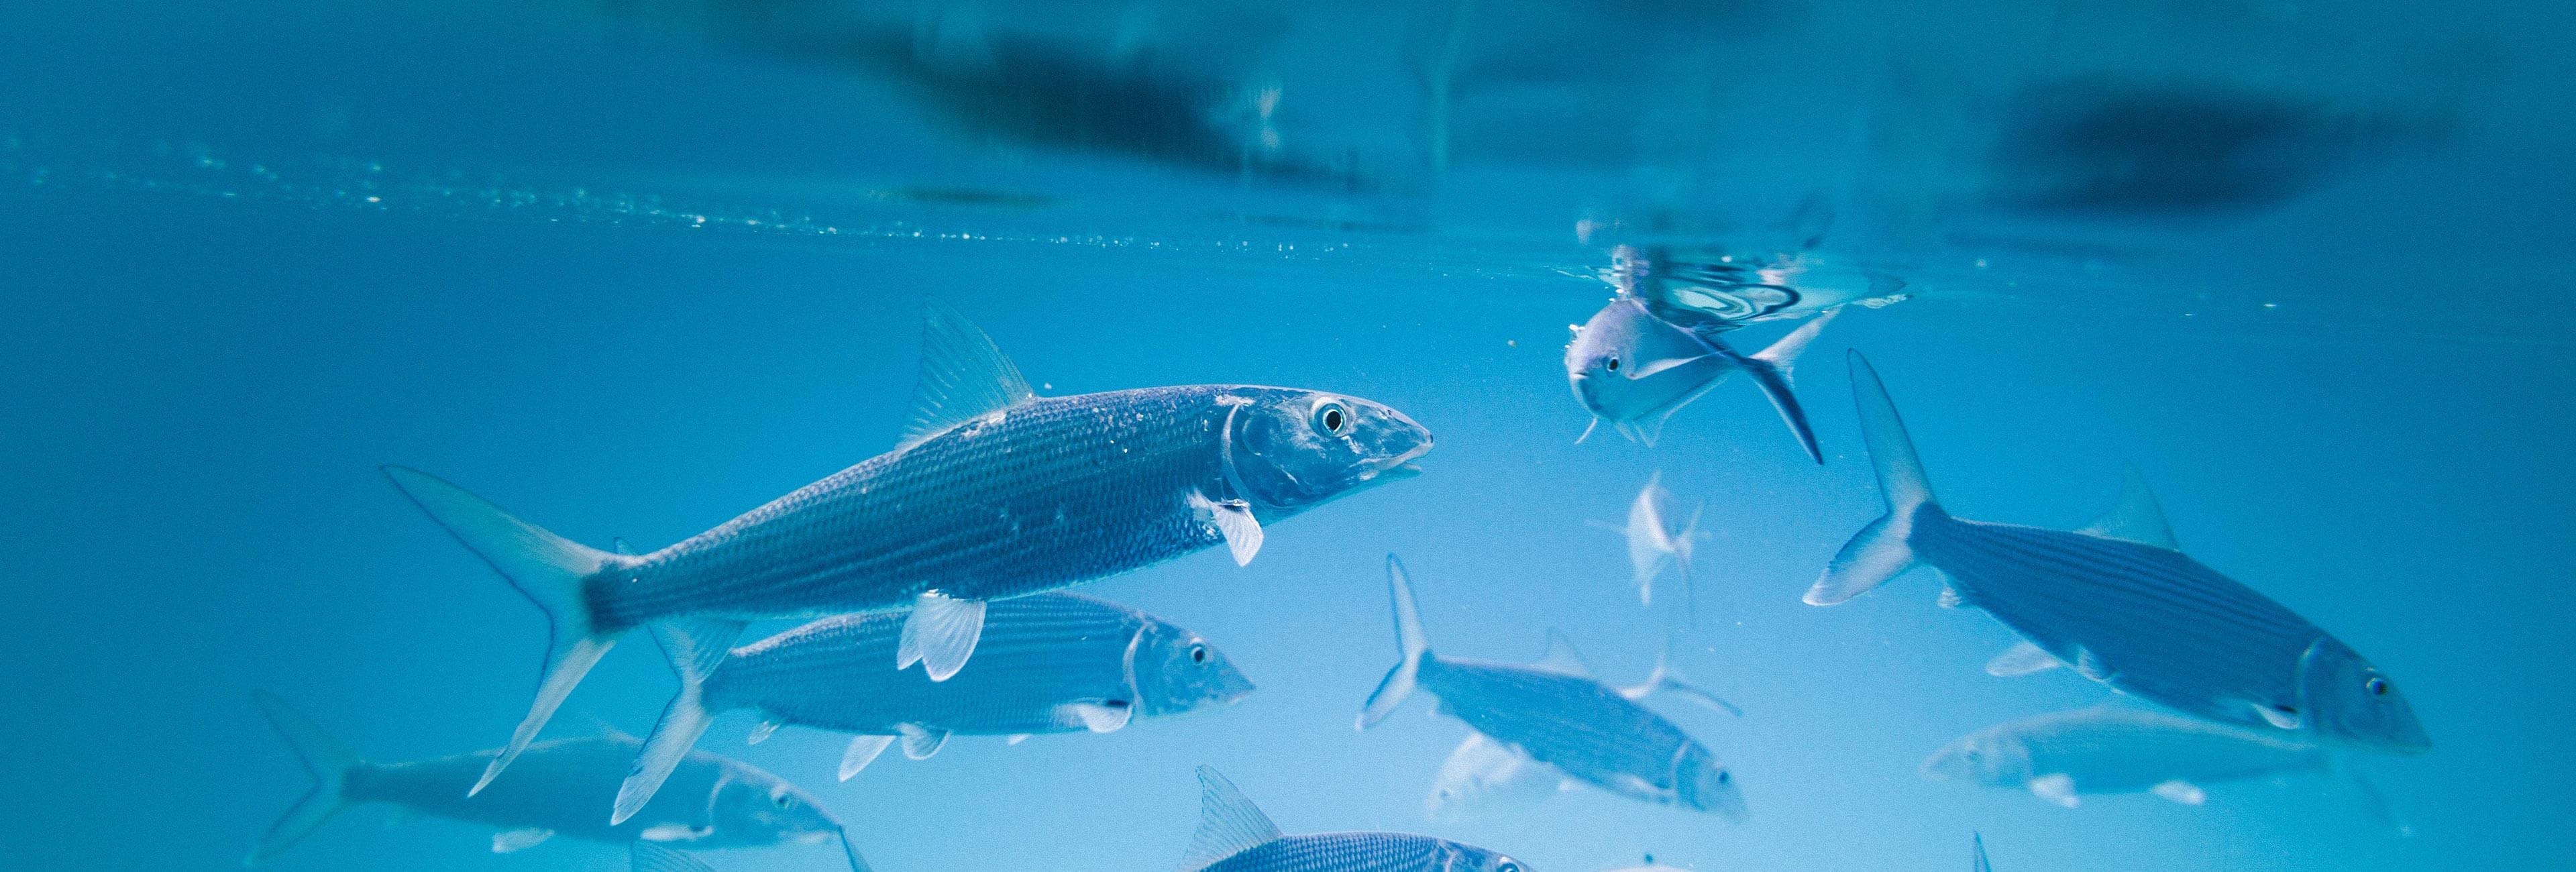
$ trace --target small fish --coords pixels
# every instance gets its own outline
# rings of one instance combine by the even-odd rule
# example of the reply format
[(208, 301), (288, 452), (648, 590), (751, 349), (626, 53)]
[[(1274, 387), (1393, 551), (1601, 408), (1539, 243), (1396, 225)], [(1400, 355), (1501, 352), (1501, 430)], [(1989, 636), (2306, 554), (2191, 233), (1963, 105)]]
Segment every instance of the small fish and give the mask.
[(935, 302), (925, 317), (922, 366), (909, 425), (896, 447), (675, 545), (638, 556), (594, 549), (549, 533), (437, 477), (397, 466), (384, 469), (399, 489), (545, 611), (553, 624), (550, 648), (536, 698), (508, 743), (468, 793), (480, 792), (520, 753), (588, 670), (630, 629), (657, 622), (694, 620), (704, 650), (722, 652), (748, 621), (911, 609), (888, 662), (901, 669), (919, 661), (933, 681), (947, 680), (967, 663), (982, 630), (987, 601), (1044, 592), (1123, 573), (1223, 544), (1240, 565), (1260, 550), (1264, 527), (1358, 491), (1408, 477), (1433, 443), (1429, 432), (1392, 408), (1353, 397), (1310, 390), (1240, 385), (1166, 387), (1040, 398), (984, 332)]
[[(2427, 750), (2431, 741), (2394, 681), (2339, 640), (2287, 608), (2179, 552), (2162, 511), (2133, 473), (2119, 508), (2090, 528), (2068, 531), (1958, 519), (1938, 506), (1900, 417), (1874, 370), (1856, 351), (1848, 357), (1859, 416), (1888, 513), (1853, 536), (1803, 598), (1810, 605), (1840, 604), (1920, 565), (1938, 568), (1950, 582), (1944, 604), (1977, 607), (1991, 614), (2053, 660), (2112, 688), (2203, 718), (2295, 734), (2302, 741), (2332, 741), (2403, 754)], [(2008, 654), (1988, 669), (2006, 673), (2033, 668)]]
[(1627, 540), (1629, 557), (1642, 604), (1652, 606), (1653, 581), (1668, 566), (1675, 570), (1682, 585), (1687, 614), (1695, 625), (1697, 610), (1690, 565), (1701, 509), (1695, 506), (1687, 520), (1677, 527), (1673, 525), (1676, 505), (1671, 493), (1660, 485), (1660, 474), (1657, 470), (1632, 503), (1623, 532)]
[(1207, 765), (1196, 768), (1201, 787), (1201, 814), (1195, 834), (1177, 872), (1526, 872), (1527, 867), (1507, 856), (1486, 849), (1419, 835), (1388, 832), (1352, 832), (1287, 836), (1228, 780)]
[(1594, 427), (1605, 420), (1626, 437), (1652, 447), (1671, 415), (1736, 372), (1748, 373), (1768, 397), (1812, 460), (1823, 463), (1811, 427), (1791, 388), (1790, 369), (1796, 357), (1831, 318), (1831, 312), (1820, 315), (1754, 356), (1738, 353), (1716, 334), (1699, 334), (1654, 316), (1639, 298), (1622, 293), (1576, 329), (1563, 361), (1576, 399), (1595, 416)]
[(2025, 790), (2053, 804), (2074, 808), (2085, 795), (2147, 792), (2178, 803), (2197, 805), (2205, 801), (2204, 785), (2306, 772), (2325, 775), (2353, 785), (2376, 808), (2382, 808), (2375, 792), (2344, 771), (2325, 746), (2286, 741), (2277, 736), (2176, 715), (2121, 706), (2100, 706), (2047, 714), (1988, 727), (1954, 741), (1926, 759), (1918, 770), (1925, 779)]
[(762, 735), (784, 724), (856, 733), (843, 759), (839, 777), (849, 779), (899, 738), (908, 757), (925, 759), (953, 735), (1026, 735), (1121, 729), (1135, 718), (1157, 718), (1230, 706), (1254, 689), (1218, 649), (1198, 635), (1122, 605), (1069, 593), (1046, 593), (992, 603), (976, 658), (949, 681), (935, 682), (918, 670), (897, 670), (891, 663), (904, 621), (902, 614), (855, 615), (823, 619), (727, 652), (706, 649), (689, 622), (658, 624), (651, 628), (683, 682), (618, 793), (612, 823), (643, 807), (718, 712), (748, 708), (763, 713)]
[(498, 752), (488, 751), (403, 763), (374, 763), (358, 758), (297, 711), (265, 692), (254, 694), (255, 702), (318, 783), (263, 835), (245, 862), (254, 863), (277, 855), (345, 808), (372, 803), (390, 804), (413, 813), (500, 828), (492, 842), (494, 852), (508, 853), (532, 847), (556, 835), (593, 841), (682, 843), (705, 848), (750, 847), (840, 839), (853, 872), (866, 872), (869, 868), (849, 842), (841, 824), (806, 794), (774, 776), (735, 760), (694, 752), (681, 761), (659, 799), (622, 824), (609, 825), (597, 813), (595, 803), (610, 796), (641, 744), (630, 736), (550, 740), (529, 746), (522, 756), (521, 776), (470, 798), (463, 792)]
[(1562, 635), (1551, 632), (1549, 655), (1534, 665), (1522, 665), (1447, 659), (1430, 653), (1402, 562), (1390, 554), (1388, 572), (1401, 659), (1368, 700), (1356, 726), (1364, 730), (1389, 716), (1418, 687), (1438, 697), (1441, 710), (1514, 751), (1604, 790), (1648, 802), (1679, 806), (1739, 821), (1746, 812), (1730, 772), (1679, 727), (1638, 703), (1658, 690), (1677, 691), (1731, 711), (1734, 707), (1676, 677), (1660, 656), (1654, 674), (1638, 685), (1616, 689), (1595, 679)]
[(1563, 773), (1480, 733), (1471, 732), (1445, 761), (1425, 801), (1426, 816), (1435, 822), (1456, 823), (1484, 819), (1532, 806), (1570, 787), (1574, 782)]

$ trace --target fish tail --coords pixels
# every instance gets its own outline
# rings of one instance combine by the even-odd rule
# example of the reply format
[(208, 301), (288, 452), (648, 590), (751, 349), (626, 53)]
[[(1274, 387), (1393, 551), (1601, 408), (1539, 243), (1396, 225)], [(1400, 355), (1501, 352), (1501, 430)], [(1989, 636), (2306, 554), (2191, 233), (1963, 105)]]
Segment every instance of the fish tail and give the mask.
[(550, 622), (549, 647), (536, 697), (506, 746), (493, 759), (467, 796), (478, 794), (523, 751), (583, 677), (612, 646), (625, 627), (606, 626), (596, 617), (585, 582), (602, 572), (634, 565), (639, 559), (588, 548), (516, 518), (491, 503), (431, 475), (400, 466), (386, 466), (382, 469), (402, 492), (545, 612)]
[(276, 855), (309, 834), (349, 804), (345, 789), (350, 773), (366, 764), (311, 721), (266, 691), (254, 691), (253, 700), (297, 757), (301, 765), (317, 783), (271, 826), (244, 861), (245, 866), (255, 864)]
[(1390, 553), (1387, 564), (1391, 600), (1401, 660), (1389, 672), (1369, 698), (1355, 728), (1364, 730), (1382, 720), (1396, 710), (1414, 690), (1420, 667), (1430, 654), (1407, 573), (1399, 559)]
[(680, 681), (680, 689), (669, 702), (617, 793), (609, 825), (620, 825), (643, 808), (674, 771), (709, 726), (714, 713), (707, 701), (707, 686), (730, 652), (730, 645), (746, 626), (743, 622), (718, 619), (688, 619), (652, 624), (650, 630)]
[(1918, 518), (1925, 513), (1940, 514), (1924, 470), (1902, 422), (1879, 377), (1857, 350), (1848, 354), (1854, 394), (1864, 438), (1889, 513), (1865, 527), (1843, 546), (1820, 578), (1803, 597), (1810, 605), (1832, 605), (1847, 601), (1913, 568), (1917, 562), (1909, 540)]
[(1658, 692), (1671, 692), (1692, 698), (1710, 707), (1742, 718), (1744, 712), (1736, 705), (1693, 683), (1670, 663), (1670, 636), (1658, 647), (1655, 665), (1647, 678), (1639, 684), (1626, 689), (1622, 694), (1636, 700), (1642, 700)]
[(1829, 309), (1763, 350), (1743, 360), (1745, 368), (1773, 405), (1813, 461), (1821, 465), (1823, 461), (1820, 448), (1807, 417), (1793, 392), (1792, 369), (1797, 358), (1840, 309)]

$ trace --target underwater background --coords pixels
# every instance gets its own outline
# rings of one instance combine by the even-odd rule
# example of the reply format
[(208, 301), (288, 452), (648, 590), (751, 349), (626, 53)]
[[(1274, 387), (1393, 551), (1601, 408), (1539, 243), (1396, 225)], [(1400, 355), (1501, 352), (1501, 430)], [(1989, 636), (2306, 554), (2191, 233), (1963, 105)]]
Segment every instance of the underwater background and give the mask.
[[(1202, 382), (1307, 386), (1386, 402), (1437, 434), (1421, 475), (1278, 524), (1248, 567), (1207, 552), (1078, 588), (1202, 633), (1260, 688), (1236, 706), (1098, 735), (958, 738), (928, 760), (887, 759), (836, 783), (840, 736), (796, 728), (746, 747), (755, 716), (726, 714), (701, 743), (812, 791), (878, 870), (1169, 868), (1191, 840), (1198, 764), (1217, 766), (1289, 832), (1398, 829), (1494, 848), (1547, 872), (1664, 863), (1698, 869), (1966, 869), (1975, 831), (2000, 869), (2552, 869), (2568, 864), (2573, 586), (2567, 565), (2576, 131), (2566, 94), (2576, 14), (2554, 4), (1870, 3), (921, 4), (642, 2), (10, 5), (0, 18), (0, 436), (11, 770), (0, 835), (10, 868), (228, 869), (311, 782), (249, 700), (273, 691), (369, 760), (411, 760), (494, 747), (516, 720), (546, 644), (541, 614), (386, 484), (380, 464), (428, 469), (578, 542), (660, 547), (892, 446), (912, 393), (925, 298), (971, 316), (1047, 395)], [(2109, 696), (2067, 670), (2000, 680), (1980, 668), (2014, 636), (1976, 611), (1941, 609), (1928, 573), (1830, 610), (1798, 599), (1851, 532), (1884, 512), (1851, 409), (1843, 350), (1862, 349), (1887, 381), (1949, 509), (1974, 518), (2074, 529), (2112, 505), (2127, 464), (2152, 484), (2188, 553), (2329, 629), (2403, 682), (2435, 748), (2351, 761), (2413, 829), (2401, 836), (2340, 783), (2313, 775), (2210, 785), (2205, 805), (2106, 795), (2072, 808), (1916, 775), (1923, 758), (1968, 731)], [(1675, 630), (1674, 666), (1745, 713), (1652, 701), (1731, 768), (1751, 813), (1741, 824), (1581, 789), (1478, 822), (1428, 821), (1423, 796), (1466, 727), (1413, 706), (1365, 733), (1351, 721), (1398, 653), (1387, 614), (1385, 555), (1409, 565), (1431, 645), (1444, 655), (1528, 662), (1559, 629), (1612, 684), (1651, 669), (1667, 616), (1639, 605), (1617, 523), (1654, 473), (1683, 506), (1702, 505), (1698, 624)], [(1587, 426), (1564, 381), (1566, 329), (1601, 305), (1613, 244), (1803, 250), (1904, 278), (1908, 300), (1841, 314), (1795, 369), (1826, 462), (1810, 463), (1743, 379), (1682, 408), (1651, 448)], [(622, 849), (567, 839), (496, 856), (486, 828), (354, 808), (263, 866), (281, 870), (627, 869)], [(609, 655), (547, 734), (648, 730), (675, 683), (639, 638)], [(794, 846), (704, 853), (721, 870), (845, 868), (836, 849)]]

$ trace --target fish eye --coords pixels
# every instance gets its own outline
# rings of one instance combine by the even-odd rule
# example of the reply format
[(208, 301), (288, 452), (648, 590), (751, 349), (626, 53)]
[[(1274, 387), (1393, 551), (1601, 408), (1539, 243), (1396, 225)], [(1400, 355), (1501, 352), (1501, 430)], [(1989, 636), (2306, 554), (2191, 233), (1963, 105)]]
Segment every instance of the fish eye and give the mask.
[(2374, 676), (2367, 679), (2364, 683), (2364, 689), (2374, 696), (2386, 696), (2390, 691), (2390, 683), (2383, 677)]
[(1496, 866), (1496, 872), (1522, 872), (1522, 867), (1514, 861), (1506, 860)]
[(1346, 408), (1340, 402), (1327, 400), (1317, 405), (1313, 413), (1313, 420), (1316, 427), (1328, 434), (1340, 434), (1348, 424), (1348, 414)]
[(1610, 372), (1617, 372), (1621, 366), (1619, 358), (1615, 356), (1612, 356), (1607, 359), (1605, 366), (1606, 370)]
[(1726, 785), (1731, 784), (1731, 772), (1722, 769), (1717, 776), (1717, 782), (1721, 785)]
[(773, 805), (779, 809), (784, 810), (792, 809), (797, 803), (792, 795), (783, 791), (772, 793), (770, 798)]
[(1189, 650), (1189, 656), (1194, 663), (1205, 664), (1208, 660), (1208, 652), (1205, 644), (1193, 644)]

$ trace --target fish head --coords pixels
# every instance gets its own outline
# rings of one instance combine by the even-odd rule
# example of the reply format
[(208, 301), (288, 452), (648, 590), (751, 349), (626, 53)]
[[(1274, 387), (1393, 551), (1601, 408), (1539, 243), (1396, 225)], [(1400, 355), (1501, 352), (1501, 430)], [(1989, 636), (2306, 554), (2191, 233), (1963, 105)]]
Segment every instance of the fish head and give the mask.
[(1229, 406), (1223, 462), (1228, 485), (1259, 513), (1292, 514), (1369, 487), (1409, 477), (1419, 471), (1410, 463), (1432, 449), (1431, 432), (1397, 410), (1369, 400), (1326, 392), (1278, 388), (1247, 388), (1226, 395)]
[(1748, 815), (1748, 808), (1730, 771), (1703, 748), (1693, 742), (1676, 762), (1675, 798), (1683, 806), (1716, 815), (1730, 821), (1743, 821)]
[(1996, 786), (2021, 784), (2033, 777), (2031, 757), (2025, 744), (2008, 735), (1990, 731), (1982, 731), (1954, 741), (1928, 757), (1917, 770), (1926, 780)]
[(2329, 636), (2317, 640), (2302, 658), (2303, 695), (2311, 709), (2313, 728), (2324, 737), (2373, 748), (2404, 753), (2418, 753), (2431, 749), (2430, 737), (2393, 679), (2344, 644)]
[(1442, 872), (1530, 872), (1527, 866), (1513, 858), (1495, 851), (1465, 844), (1442, 841), (1440, 862), (1434, 867)]
[(1623, 297), (1610, 302), (1576, 330), (1564, 357), (1565, 370), (1576, 400), (1597, 418), (1615, 424), (1637, 420), (1689, 396), (1714, 377), (1703, 367), (1684, 364), (1708, 358), (1715, 350), (1687, 331), (1658, 319), (1633, 299)]
[(1159, 717), (1229, 707), (1251, 693), (1256, 687), (1214, 646), (1197, 634), (1159, 621), (1149, 620), (1134, 642), (1132, 668), (1142, 716)]
[(782, 780), (754, 772), (735, 772), (720, 780), (710, 801), (710, 811), (717, 831), (736, 835), (738, 842), (816, 844), (842, 833), (842, 825), (809, 794)]

